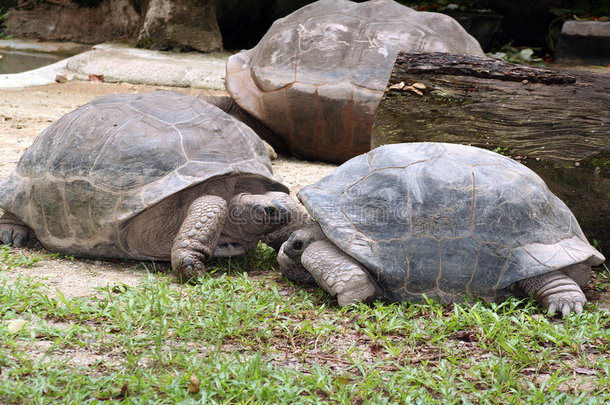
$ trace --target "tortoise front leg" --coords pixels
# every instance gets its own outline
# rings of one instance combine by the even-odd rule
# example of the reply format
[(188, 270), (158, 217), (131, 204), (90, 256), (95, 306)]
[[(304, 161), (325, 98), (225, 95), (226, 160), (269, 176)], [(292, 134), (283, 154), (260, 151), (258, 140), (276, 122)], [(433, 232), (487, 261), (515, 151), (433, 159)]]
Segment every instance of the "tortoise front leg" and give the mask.
[(190, 205), (187, 215), (176, 236), (171, 251), (171, 262), (174, 273), (181, 282), (185, 282), (205, 274), (205, 262), (212, 258), (222, 231), (227, 214), (227, 203), (222, 197), (206, 195), (198, 198)]
[(0, 218), (0, 243), (11, 245), (15, 247), (26, 246), (32, 246), (38, 241), (33, 230), (24, 223), (16, 216), (10, 212), (4, 211), (3, 215)]
[(548, 273), (543, 274), (519, 281), (518, 285), (527, 296), (533, 296), (547, 310), (549, 315), (553, 316), (556, 310), (561, 310), (563, 316), (567, 316), (570, 312), (581, 313), (587, 300), (578, 284), (570, 277), (560, 271), (553, 271)]
[(301, 263), (310, 273), (318, 285), (330, 294), (336, 297), (339, 305), (343, 307), (355, 302), (369, 302), (379, 296), (379, 288), (368, 272), (355, 260), (344, 253), (332, 243), (326, 240), (312, 242), (301, 255)]

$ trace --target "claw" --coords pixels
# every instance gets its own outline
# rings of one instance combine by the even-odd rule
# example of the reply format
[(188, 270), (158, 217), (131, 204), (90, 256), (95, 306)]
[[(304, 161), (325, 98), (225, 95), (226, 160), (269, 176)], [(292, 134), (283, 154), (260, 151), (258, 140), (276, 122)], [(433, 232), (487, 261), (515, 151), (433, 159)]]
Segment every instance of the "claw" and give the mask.
[(180, 254), (176, 254), (173, 256), (172, 265), (173, 269), (179, 280), (183, 283), (192, 282), (206, 273), (205, 267), (203, 263), (206, 259), (205, 256), (199, 257), (193, 257), (187, 253), (183, 252)]
[(579, 301), (561, 301), (557, 302), (550, 302), (547, 311), (549, 316), (553, 316), (559, 309), (563, 317), (568, 316), (571, 312), (578, 314), (583, 313), (583, 303)]
[(24, 245), (25, 245), (24, 237), (25, 236), (19, 233), (16, 233), (12, 242), (12, 246), (16, 247), (20, 247)]
[(571, 311), (571, 307), (570, 307), (569, 303), (564, 303), (562, 307), (562, 313), (563, 317), (565, 317), (569, 315)]
[(11, 244), (12, 240), (10, 231), (6, 229), (0, 232), (0, 242), (3, 244)]

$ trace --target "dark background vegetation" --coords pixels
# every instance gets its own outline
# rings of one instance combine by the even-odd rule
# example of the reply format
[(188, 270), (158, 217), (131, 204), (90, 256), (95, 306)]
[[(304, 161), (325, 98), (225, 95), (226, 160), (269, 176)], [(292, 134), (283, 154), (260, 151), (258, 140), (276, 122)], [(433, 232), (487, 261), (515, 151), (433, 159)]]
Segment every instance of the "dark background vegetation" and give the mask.
[[(538, 48), (544, 53), (552, 53), (563, 23), (566, 19), (608, 19), (610, 15), (610, 1), (606, 0), (477, 0), (453, 1), (449, 0), (425, 1), (397, 0), (401, 3), (416, 9), (436, 10), (450, 14), (461, 12), (466, 13), (481, 12), (497, 15), (502, 19), (498, 31), (493, 35), (491, 47), (496, 50), (507, 44)], [(455, 4), (459, 5), (459, 10), (453, 12), (446, 7), (450, 4)]]
[[(428, 1), (398, 0), (398, 2), (419, 10), (444, 12), (453, 16), (470, 13), (485, 14), (493, 16), (500, 21), (499, 26), (491, 38), (489, 45), (483, 45), (486, 50), (498, 49), (508, 44), (515, 46), (525, 46), (539, 49), (542, 54), (551, 53), (564, 20), (572, 18), (581, 19), (607, 19), (610, 15), (610, 1), (606, 0), (442, 0)], [(311, 2), (311, 0), (217, 0), (217, 16), (225, 48), (235, 50), (253, 47), (266, 31), (273, 21)], [(3, 15), (12, 7), (17, 6), (19, 0), (0, 0), (0, 38), (2, 34), (1, 22)], [(96, 7), (102, 0), (69, 0), (83, 7)], [(136, 10), (142, 10), (148, 0), (130, 0)], [(19, 7), (27, 7), (46, 0), (20, 0)]]

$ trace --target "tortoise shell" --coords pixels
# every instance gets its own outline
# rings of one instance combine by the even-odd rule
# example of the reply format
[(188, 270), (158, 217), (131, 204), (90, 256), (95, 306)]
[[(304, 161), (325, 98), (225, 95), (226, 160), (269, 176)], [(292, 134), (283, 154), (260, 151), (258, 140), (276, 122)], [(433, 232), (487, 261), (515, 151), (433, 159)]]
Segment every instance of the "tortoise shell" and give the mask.
[(34, 230), (38, 239), (48, 250), (89, 257), (119, 257), (145, 259), (130, 252), (125, 241), (127, 227), (132, 218), (168, 197), (211, 180), (237, 176), (247, 177), (271, 190), (288, 192), (287, 188), (274, 178), (266, 149), (259, 137), (248, 127), (202, 99), (167, 91), (157, 91), (147, 93), (103, 96), (65, 115), (40, 134), (21, 158), (14, 172), (0, 183), (0, 207), (13, 213)]
[(542, 179), (527, 167), (507, 157), (483, 149), (455, 144), (431, 143), (408, 143), (382, 146), (343, 164), (330, 175), (300, 191), (298, 196), (330, 241), (366, 267), (380, 285), (388, 299), (396, 301), (421, 299), (422, 294), (451, 302), (464, 292), (491, 301), (503, 299), (509, 286), (520, 280), (580, 263), (596, 265), (604, 261), (603, 256), (589, 244), (569, 208), (548, 189)]
[(302, 8), (274, 23), (256, 47), (241, 52), (228, 58), (226, 86), (231, 96), (241, 107), (260, 120), (283, 139), (293, 155), (303, 158), (339, 162), (370, 150), (370, 136), (375, 112), (389, 79), (398, 51), (441, 52), (484, 56), (481, 46), (451, 17), (439, 13), (419, 12), (390, 0), (375, 0), (359, 3), (343, 0), (321, 0)]

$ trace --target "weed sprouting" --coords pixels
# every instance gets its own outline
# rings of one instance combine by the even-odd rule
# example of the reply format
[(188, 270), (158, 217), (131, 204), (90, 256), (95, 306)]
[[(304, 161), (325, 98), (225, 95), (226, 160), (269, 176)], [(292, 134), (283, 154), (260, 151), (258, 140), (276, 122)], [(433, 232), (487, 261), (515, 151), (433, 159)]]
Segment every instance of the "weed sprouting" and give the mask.
[[(0, 280), (0, 401), (10, 403), (34, 402), (38, 403), (124, 401), (132, 403), (319, 403), (485, 403), (575, 403), (584, 398), (595, 404), (610, 400), (608, 362), (610, 313), (594, 307), (562, 320), (545, 318), (534, 301), (511, 299), (496, 305), (477, 300), (447, 305), (429, 299), (421, 303), (389, 303), (355, 304), (342, 309), (317, 289), (304, 289), (291, 285), (277, 274), (273, 251), (262, 244), (255, 255), (231, 260), (229, 271), (226, 262), (216, 260), (210, 267), (214, 272), (189, 285), (176, 283), (171, 276), (158, 271), (158, 263), (144, 263), (147, 273), (137, 286), (119, 284), (100, 288), (94, 296), (72, 298), (56, 292), (52, 297), (44, 283), (28, 279)], [(19, 333), (10, 333), (5, 325), (17, 318), (27, 322)], [(190, 386), (193, 374), (199, 382), (196, 390)]]
[(33, 255), (27, 256), (22, 252), (14, 249), (7, 245), (0, 245), (0, 270), (9, 270), (18, 267), (26, 267), (31, 266), (41, 261), (43, 259), (39, 256)]

